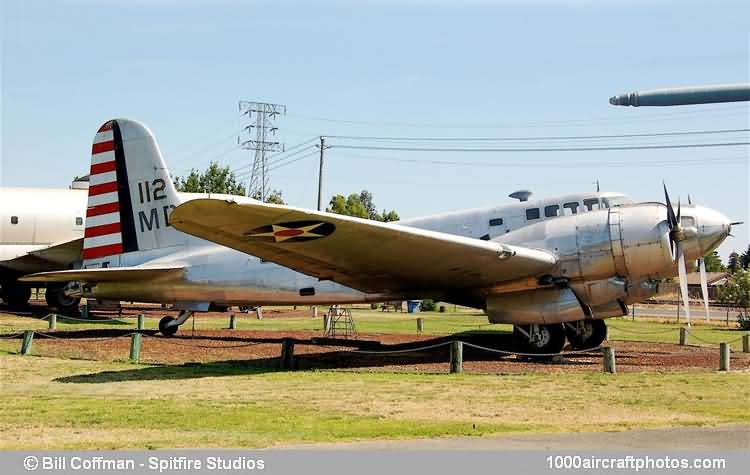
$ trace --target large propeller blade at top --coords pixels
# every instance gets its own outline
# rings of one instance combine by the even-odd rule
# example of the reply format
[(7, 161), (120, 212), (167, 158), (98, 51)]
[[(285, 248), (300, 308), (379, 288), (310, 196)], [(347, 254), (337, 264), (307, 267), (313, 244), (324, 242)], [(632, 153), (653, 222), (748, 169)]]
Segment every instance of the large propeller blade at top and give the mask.
[(687, 319), (687, 325), (690, 326), (691, 322), (690, 317), (689, 298), (688, 291), (686, 266), (682, 243), (685, 237), (680, 220), (681, 216), (681, 205), (679, 201), (677, 214), (675, 214), (665, 183), (664, 190), (667, 209), (667, 219), (669, 230), (670, 249), (673, 259), (677, 261), (679, 278), (680, 289)]

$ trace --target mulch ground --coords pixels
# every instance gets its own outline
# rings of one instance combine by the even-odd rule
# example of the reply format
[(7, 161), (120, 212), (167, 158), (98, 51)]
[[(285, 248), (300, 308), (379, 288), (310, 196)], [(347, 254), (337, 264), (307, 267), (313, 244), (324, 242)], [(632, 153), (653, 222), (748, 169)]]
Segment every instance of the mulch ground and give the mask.
[[(448, 370), (449, 349), (447, 345), (425, 350), (415, 350), (422, 347), (444, 343), (458, 336), (440, 337), (404, 334), (360, 334), (356, 340), (326, 339), (320, 332), (294, 331), (199, 330), (194, 333), (189, 329), (183, 329), (175, 337), (166, 338), (153, 331), (144, 331), (140, 362), (172, 365), (221, 362), (235, 362), (254, 367), (278, 367), (282, 339), (294, 339), (295, 366), (299, 369), (318, 369), (442, 373)], [(719, 363), (719, 347), (681, 346), (676, 344), (621, 341), (609, 341), (609, 345), (615, 348), (617, 372), (668, 372), (694, 369), (717, 370)], [(98, 360), (126, 360), (129, 354), (131, 330), (96, 330), (55, 331), (52, 338), (36, 335), (32, 352), (37, 355)], [(468, 373), (506, 374), (511, 373), (543, 373), (598, 372), (603, 367), (601, 354), (567, 354), (543, 361), (515, 355), (502, 355), (464, 346), (464, 371)], [(462, 341), (511, 352), (514, 347), (509, 335), (502, 334), (458, 335)], [(731, 370), (745, 370), (750, 368), (750, 353), (733, 352), (731, 356)]]

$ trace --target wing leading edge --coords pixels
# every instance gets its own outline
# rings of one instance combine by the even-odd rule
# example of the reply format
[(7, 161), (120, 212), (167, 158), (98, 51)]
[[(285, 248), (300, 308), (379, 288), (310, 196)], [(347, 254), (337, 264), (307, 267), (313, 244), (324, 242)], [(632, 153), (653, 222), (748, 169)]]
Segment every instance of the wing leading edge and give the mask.
[(485, 288), (504, 282), (541, 275), (552, 271), (558, 262), (556, 256), (549, 252), (369, 220), (284, 206), (259, 203), (241, 203), (212, 199), (198, 199), (180, 205), (171, 213), (170, 222), (177, 229), (324, 280), (330, 280), (367, 292), (441, 291)]

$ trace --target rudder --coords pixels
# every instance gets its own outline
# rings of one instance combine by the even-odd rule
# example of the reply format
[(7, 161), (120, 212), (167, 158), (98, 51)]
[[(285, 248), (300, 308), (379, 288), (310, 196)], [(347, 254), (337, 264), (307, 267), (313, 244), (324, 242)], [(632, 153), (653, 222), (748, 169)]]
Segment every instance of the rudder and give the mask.
[(169, 214), (180, 202), (153, 134), (141, 123), (124, 118), (107, 121), (98, 131), (93, 141), (86, 223), (82, 256), (85, 267), (103, 267), (123, 265), (120, 261), (119, 256), (137, 251), (145, 251), (175, 245), (184, 240), (184, 236), (169, 225)]

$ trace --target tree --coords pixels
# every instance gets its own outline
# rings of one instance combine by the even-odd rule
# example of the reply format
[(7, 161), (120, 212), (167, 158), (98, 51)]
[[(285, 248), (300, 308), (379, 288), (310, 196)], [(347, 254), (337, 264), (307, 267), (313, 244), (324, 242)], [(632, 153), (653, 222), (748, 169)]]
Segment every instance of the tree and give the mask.
[(740, 255), (739, 262), (742, 268), (747, 270), (750, 269), (750, 246), (749, 244), (747, 249), (744, 253)]
[(707, 254), (704, 258), (705, 267), (707, 272), (725, 272), (726, 268), (723, 264), (719, 255), (717, 251), (713, 251), (712, 253)]
[(719, 288), (718, 298), (719, 302), (731, 305), (735, 307), (747, 309), (750, 305), (750, 271), (743, 269), (739, 269), (734, 273), (724, 285)]
[(362, 190), (359, 194), (353, 193), (346, 197), (340, 194), (335, 195), (332, 197), (326, 210), (328, 212), (367, 219), (386, 222), (400, 220), (399, 215), (393, 210), (387, 212), (384, 209), (382, 214), (378, 213), (374, 203), (372, 194), (366, 190)]
[(187, 178), (175, 177), (174, 182), (177, 191), (199, 193), (220, 193), (234, 195), (245, 195), (245, 187), (238, 182), (234, 174), (230, 170), (229, 166), (221, 167), (215, 162), (211, 162), (208, 168), (202, 173), (192, 168)]
[(737, 270), (741, 268), (740, 260), (739, 255), (735, 250), (729, 255), (727, 267), (728, 272), (734, 274)]
[[(265, 200), (262, 200), (266, 203), (284, 205), (286, 204), (282, 196), (282, 192), (279, 190), (273, 190), (270, 194), (266, 196)], [(259, 192), (253, 195), (253, 199), (260, 200), (261, 198)]]

